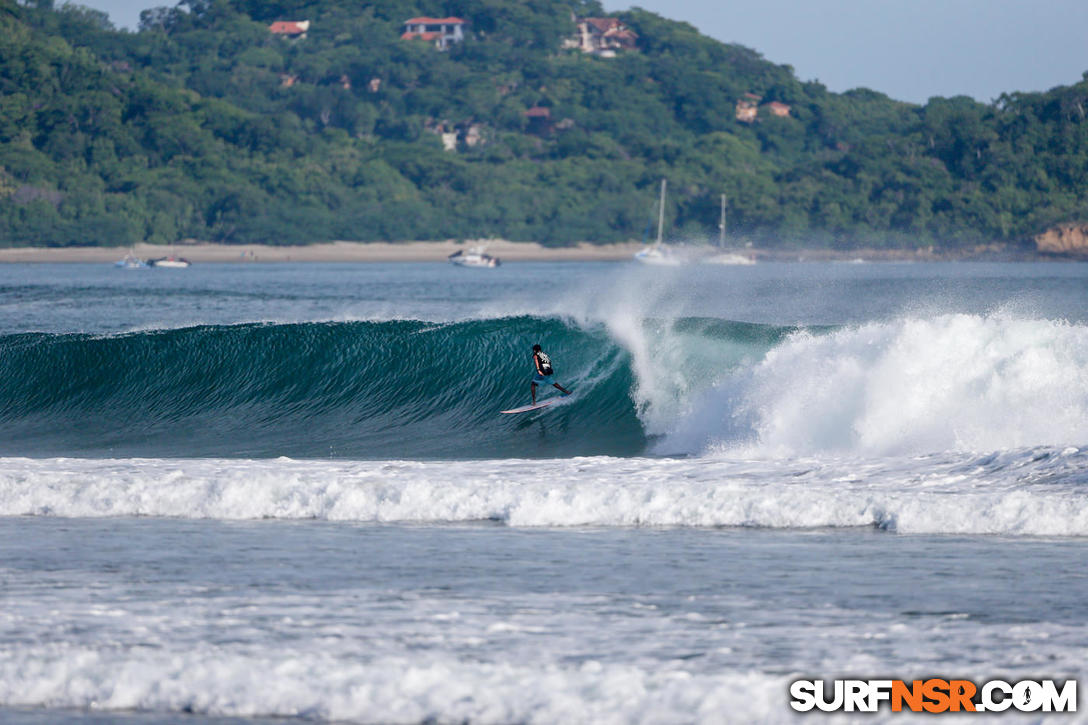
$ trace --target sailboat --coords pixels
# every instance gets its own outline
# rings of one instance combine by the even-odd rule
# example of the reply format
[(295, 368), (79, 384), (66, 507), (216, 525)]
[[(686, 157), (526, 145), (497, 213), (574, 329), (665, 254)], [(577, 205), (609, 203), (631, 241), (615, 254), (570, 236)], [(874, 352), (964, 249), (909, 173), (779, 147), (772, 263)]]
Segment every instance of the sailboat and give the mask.
[(704, 263), (724, 265), (751, 265), (756, 263), (754, 259), (736, 252), (725, 252), (725, 245), (726, 223), (726, 194), (721, 194), (721, 211), (719, 227), (718, 253), (712, 255), (703, 259)]
[(122, 260), (117, 261), (114, 266), (118, 268), (129, 269), (143, 269), (148, 268), (149, 265), (135, 255), (134, 248), (130, 248), (129, 252), (125, 256)]
[(655, 244), (646, 246), (634, 255), (635, 260), (646, 264), (676, 266), (682, 262), (669, 246), (663, 243), (664, 208), (665, 204), (667, 182), (662, 178), (661, 185), (659, 208), (657, 238)]

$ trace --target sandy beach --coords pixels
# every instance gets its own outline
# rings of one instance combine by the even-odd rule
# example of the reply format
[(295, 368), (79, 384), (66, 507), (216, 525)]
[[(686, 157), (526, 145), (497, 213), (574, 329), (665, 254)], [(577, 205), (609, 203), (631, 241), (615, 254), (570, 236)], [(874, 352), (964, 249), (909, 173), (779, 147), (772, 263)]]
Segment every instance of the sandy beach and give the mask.
[[(583, 243), (573, 247), (549, 248), (535, 243), (495, 240), (458, 243), (452, 241), (438, 242), (372, 243), (346, 242), (342, 241), (301, 246), (235, 245), (200, 243), (169, 246), (139, 244), (134, 247), (135, 255), (144, 260), (174, 254), (196, 263), (259, 262), (408, 262), (445, 261), (447, 256), (458, 250), (467, 250), (475, 246), (484, 246), (487, 252), (505, 262), (532, 261), (599, 261), (628, 259), (642, 246), (637, 243), (598, 245)], [(129, 250), (115, 247), (73, 247), (61, 248), (25, 247), (0, 249), (0, 263), (63, 262), (107, 263), (120, 260)]]
[[(134, 254), (145, 261), (173, 254), (195, 263), (378, 262), (443, 262), (453, 252), (482, 246), (488, 254), (499, 258), (503, 263), (541, 261), (628, 261), (643, 245), (636, 242), (597, 245), (588, 243), (559, 248), (545, 247), (537, 243), (500, 240), (374, 243), (341, 241), (293, 246), (251, 245), (229, 245), (197, 242), (172, 245), (136, 244)], [(931, 247), (915, 249), (896, 248), (843, 250), (839, 249), (755, 248), (724, 250), (760, 262), (836, 262), (1042, 261), (1072, 261), (1088, 259), (1083, 254), (1045, 254), (1029, 248), (1000, 244), (991, 244), (965, 248), (936, 250)], [(0, 263), (113, 263), (123, 258), (129, 249), (120, 247), (22, 247), (0, 249)], [(707, 245), (681, 245), (672, 245), (682, 258), (694, 261), (716, 251)]]

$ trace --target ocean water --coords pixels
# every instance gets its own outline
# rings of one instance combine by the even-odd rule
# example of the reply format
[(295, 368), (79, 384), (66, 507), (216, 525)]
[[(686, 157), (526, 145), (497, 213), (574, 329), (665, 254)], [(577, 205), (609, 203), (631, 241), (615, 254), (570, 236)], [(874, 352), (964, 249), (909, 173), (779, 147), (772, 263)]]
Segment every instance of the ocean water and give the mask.
[[(0, 265), (0, 721), (16, 723), (518, 722), (563, 723), (780, 722), (790, 720), (788, 684), (797, 678), (1083, 678), (1088, 644), (1088, 266), (1067, 264), (774, 264), (656, 269), (625, 263), (524, 264), (477, 271), (440, 264), (336, 265), (199, 265), (187, 270), (122, 270), (96, 265)], [(539, 341), (554, 359), (557, 379), (576, 394), (545, 411), (511, 418), (497, 411), (529, 402), (530, 346)], [(1048, 716), (1057, 723), (1085, 721), (1079, 714)], [(887, 711), (867, 721), (903, 719)]]

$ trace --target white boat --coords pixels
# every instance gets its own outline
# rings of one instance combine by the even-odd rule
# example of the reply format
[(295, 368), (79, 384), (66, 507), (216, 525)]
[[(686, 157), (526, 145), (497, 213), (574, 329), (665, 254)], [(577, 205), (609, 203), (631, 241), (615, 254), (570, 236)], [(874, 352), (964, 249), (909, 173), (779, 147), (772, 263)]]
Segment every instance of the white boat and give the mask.
[(726, 209), (726, 194), (721, 194), (721, 213), (719, 225), (719, 231), (718, 252), (704, 258), (702, 262), (706, 264), (731, 265), (752, 265), (756, 263), (754, 258), (735, 251), (725, 251)]
[(165, 257), (150, 260), (149, 264), (154, 267), (171, 268), (186, 268), (192, 265), (189, 260), (174, 255), (170, 255)]
[(663, 244), (653, 244), (635, 253), (634, 258), (635, 260), (645, 264), (668, 266), (676, 266), (681, 264), (683, 260), (676, 255), (671, 248)]
[(145, 262), (137, 257), (131, 252), (122, 259), (116, 262), (114, 266), (118, 268), (131, 269), (146, 269), (149, 265)]
[(666, 191), (666, 180), (662, 178), (659, 207), (657, 239), (653, 245), (648, 245), (633, 255), (635, 260), (645, 264), (668, 266), (675, 266), (681, 264), (683, 260), (667, 245), (663, 243), (664, 210)]
[(498, 258), (487, 254), (483, 247), (473, 247), (466, 252), (463, 250), (459, 250), (453, 253), (448, 256), (448, 261), (454, 265), (466, 267), (489, 268), (494, 268), (500, 266), (501, 262)]

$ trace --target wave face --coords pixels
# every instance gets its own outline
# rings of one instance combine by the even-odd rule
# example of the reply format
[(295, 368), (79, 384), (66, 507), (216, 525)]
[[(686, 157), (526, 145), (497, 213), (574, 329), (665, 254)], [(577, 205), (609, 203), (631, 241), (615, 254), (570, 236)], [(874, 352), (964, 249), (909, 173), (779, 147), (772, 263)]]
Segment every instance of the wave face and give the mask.
[[(785, 458), (810, 455), (881, 457), (950, 451), (981, 452), (1036, 446), (1082, 445), (1088, 441), (1088, 327), (1055, 321), (964, 315), (896, 320), (835, 329), (799, 329), (698, 318), (658, 319), (616, 313), (599, 322), (525, 316), (438, 324), (415, 321), (250, 324), (144, 331), (112, 336), (31, 333), (0, 336), (0, 455), (401, 459), (464, 459), (666, 454)], [(541, 414), (501, 416), (499, 410), (528, 403), (531, 344), (540, 341), (553, 356), (558, 381), (576, 391), (576, 397)]]
[[(209, 326), (108, 336), (25, 334), (0, 338), (3, 380), (0, 396), (0, 448), (9, 453), (196, 456), (395, 457), (447, 457), (468, 458), (523, 455), (633, 454), (643, 449), (644, 437), (628, 392), (632, 385), (624, 351), (604, 337), (550, 320), (516, 318), (441, 325), (407, 321)], [(557, 379), (580, 390), (581, 401), (543, 420), (512, 420), (497, 411), (529, 402), (530, 346), (540, 339), (557, 361)]]

